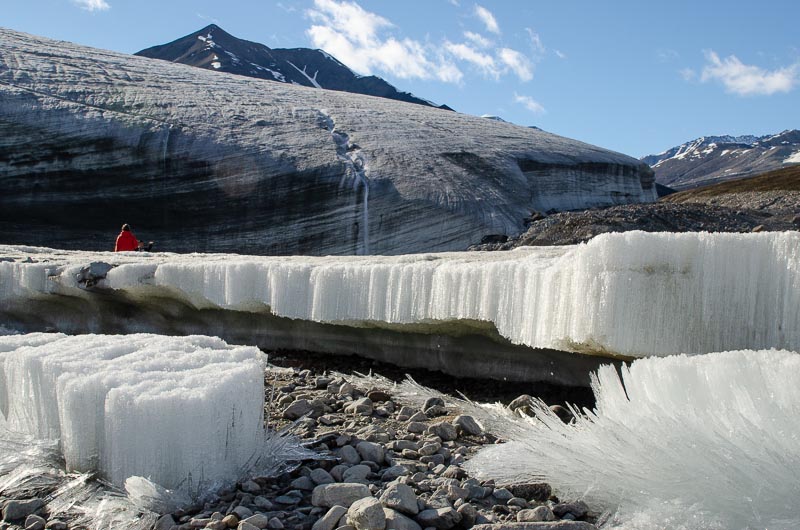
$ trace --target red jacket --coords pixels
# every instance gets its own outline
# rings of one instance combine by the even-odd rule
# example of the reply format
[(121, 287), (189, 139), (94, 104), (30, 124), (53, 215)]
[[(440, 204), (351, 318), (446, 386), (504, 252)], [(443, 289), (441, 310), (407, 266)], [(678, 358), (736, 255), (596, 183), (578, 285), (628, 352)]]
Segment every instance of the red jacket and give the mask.
[(126, 251), (134, 251), (138, 249), (139, 243), (131, 231), (123, 231), (117, 236), (114, 252)]

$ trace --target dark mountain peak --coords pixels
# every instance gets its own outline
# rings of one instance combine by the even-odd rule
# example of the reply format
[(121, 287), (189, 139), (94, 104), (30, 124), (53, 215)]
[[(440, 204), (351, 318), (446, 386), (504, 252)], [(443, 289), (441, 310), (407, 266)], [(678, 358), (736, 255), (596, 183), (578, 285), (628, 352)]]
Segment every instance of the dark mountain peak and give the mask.
[(227, 34), (222, 28), (217, 25), (213, 23), (206, 26), (207, 27), (200, 29), (198, 33), (205, 33), (207, 32), (212, 33), (215, 31), (220, 31), (226, 34)]
[(216, 24), (212, 24), (184, 38), (189, 38), (193, 37), (199, 40), (211, 41), (216, 45), (233, 48), (246, 47), (251, 47), (255, 46), (269, 50), (271, 49), (262, 44), (238, 38), (227, 32), (222, 28)]
[[(354, 72), (339, 60), (321, 49), (299, 48), (272, 49), (262, 44), (234, 37), (215, 24), (211, 24), (193, 33), (166, 44), (151, 47), (136, 53), (136, 55), (185, 64), (201, 68), (268, 80), (317, 88), (351, 92), (436, 107), (437, 105), (406, 92), (402, 92), (378, 76), (363, 76)], [(438, 107), (451, 111), (445, 104)]]

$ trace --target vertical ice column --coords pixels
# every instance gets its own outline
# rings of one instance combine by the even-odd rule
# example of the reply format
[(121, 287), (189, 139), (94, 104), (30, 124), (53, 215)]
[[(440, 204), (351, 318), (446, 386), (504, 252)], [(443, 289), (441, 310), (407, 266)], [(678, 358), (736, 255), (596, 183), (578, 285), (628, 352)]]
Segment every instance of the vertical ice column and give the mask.
[(264, 393), (264, 363), (258, 348), (226, 345), (221, 339), (200, 336), (178, 337), (139, 334), (122, 336), (91, 335), (71, 337), (45, 333), (22, 342), (16, 338), (0, 337), (0, 387), (8, 387), (5, 395), (10, 429), (45, 439), (59, 439), (67, 468), (80, 471), (98, 471), (119, 487), (130, 475), (147, 476), (168, 489), (187, 486), (190, 475), (194, 484), (238, 479), (264, 445), (263, 415)]

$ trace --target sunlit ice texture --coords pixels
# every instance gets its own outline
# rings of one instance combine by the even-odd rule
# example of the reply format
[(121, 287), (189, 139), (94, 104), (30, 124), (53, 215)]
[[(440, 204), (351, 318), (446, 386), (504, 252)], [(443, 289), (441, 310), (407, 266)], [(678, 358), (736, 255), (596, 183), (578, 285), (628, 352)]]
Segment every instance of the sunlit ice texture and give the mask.
[(197, 336), (175, 337), (142, 334), (122, 336), (35, 334), (0, 337), (0, 358), (2, 362), (0, 406), (6, 430), (30, 435), (37, 439), (58, 440), (68, 471), (96, 471), (120, 488), (130, 476), (144, 476), (167, 488), (196, 488), (240, 479), (260, 459), (265, 439), (263, 420), (264, 388), (264, 358), (256, 347), (230, 346), (218, 338)]
[(535, 129), (393, 100), (256, 79), (51, 40), (0, 28), (0, 195), (0, 239), (5, 242), (49, 245), (55, 240), (67, 248), (100, 250), (114, 247), (102, 239), (107, 227), (131, 223), (141, 239), (156, 241), (157, 248), (171, 251), (244, 252), (251, 254), (393, 254), (464, 249), (488, 235), (521, 233), (532, 211), (564, 210), (656, 200), (653, 170), (632, 157)]
[(608, 527), (637, 528), (737, 529), (750, 528), (797, 528), (800, 520), (796, 505), (800, 490), (797, 480), (800, 460), (800, 353), (776, 350), (736, 351), (691, 356), (683, 355), (637, 360), (620, 372), (612, 366), (602, 367), (593, 379), (596, 409), (577, 414), (574, 423), (565, 424), (540, 401), (532, 421), (506, 415), (509, 427), (502, 433), (502, 423), (494, 424), (510, 443), (482, 451), (468, 465), (473, 472), (505, 481), (548, 480), (562, 497), (583, 497), (590, 505), (616, 514), (608, 521)]
[[(213, 498), (220, 484), (195, 483), (193, 489), (184, 487), (178, 490), (169, 490), (143, 477), (133, 476), (124, 481), (124, 491), (97, 477), (96, 471), (81, 473), (65, 471), (63, 458), (58, 449), (58, 441), (36, 439), (30, 435), (7, 430), (0, 415), (0, 491), (5, 499), (39, 498), (44, 501), (44, 510), (51, 519), (56, 518), (69, 523), (69, 527), (102, 530), (152, 530), (159, 514), (170, 513)], [(298, 462), (316, 455), (301, 447), (296, 438), (271, 431), (263, 440), (264, 448), (260, 459), (250, 467), (248, 476), (274, 477), (293, 469)]]
[[(0, 309), (8, 321), (27, 327), (46, 326), (83, 332), (113, 329), (127, 332), (179, 325), (174, 321), (211, 325), (210, 335), (226, 332), (196, 315), (205, 310), (222, 319), (231, 314), (246, 320), (242, 333), (259, 334), (259, 323), (268, 326), (272, 316), (283, 320), (283, 345), (324, 346), (324, 341), (312, 344), (313, 338), (292, 336), (292, 327), (324, 322), (326, 334), (335, 337), (336, 331), (359, 330), (401, 341), (406, 333), (435, 333), (438, 338), (468, 333), (490, 335), (514, 345), (596, 355), (638, 357), (681, 353), (774, 348), (800, 350), (800, 234), (796, 232), (737, 234), (627, 232), (601, 235), (584, 244), (568, 247), (529, 247), (507, 252), (425, 254), (390, 257), (262, 257), (227, 255), (68, 252), (26, 247), (0, 246)], [(136, 314), (144, 306), (151, 312)]]
[[(256, 344), (265, 349), (283, 348), (345, 354), (358, 354), (401, 365), (442, 370), (455, 375), (509, 378), (588, 386), (588, 373), (599, 365), (599, 358), (516, 345), (499, 334), (488, 317), (477, 321), (471, 313), (483, 298), (498, 295), (509, 280), (503, 269), (517, 269), (518, 258), (534, 253), (539, 259), (529, 261), (529, 268), (541, 268), (567, 251), (563, 248), (531, 249), (525, 253), (431, 254), (396, 257), (271, 258), (233, 255), (195, 255), (69, 252), (27, 247), (2, 247), (0, 254), (10, 261), (0, 261), (0, 316), (19, 330), (30, 332), (50, 329), (74, 333), (121, 333), (156, 332), (172, 335), (199, 333), (219, 336), (232, 343)], [(453, 296), (452, 307), (435, 308), (440, 296)], [(465, 283), (473, 281), (489, 282), (476, 291)], [(494, 268), (499, 275), (491, 277), (481, 267)], [(458, 297), (470, 296), (469, 308)]]

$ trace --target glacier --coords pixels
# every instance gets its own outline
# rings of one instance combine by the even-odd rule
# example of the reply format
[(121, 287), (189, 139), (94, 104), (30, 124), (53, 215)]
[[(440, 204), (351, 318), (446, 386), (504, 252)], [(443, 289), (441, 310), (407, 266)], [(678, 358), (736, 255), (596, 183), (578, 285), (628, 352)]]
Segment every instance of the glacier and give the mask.
[(198, 336), (177, 337), (143, 334), (107, 336), (99, 335), (68, 336), (56, 333), (0, 336), (0, 430), (58, 442), (68, 472), (96, 472), (119, 488), (132, 476), (147, 477), (164, 488), (191, 491), (239, 480), (264, 456), (266, 436), (263, 423), (265, 359), (257, 347), (231, 346), (218, 338)]
[(653, 171), (634, 158), (547, 132), (429, 107), (381, 98), (255, 79), (81, 46), (0, 28), (0, 242), (95, 250), (114, 249), (104, 238), (124, 223), (131, 223), (140, 239), (157, 241), (157, 248), (179, 252), (244, 252), (250, 254), (386, 254), (462, 250), (487, 235), (521, 233), (532, 210), (548, 211), (656, 200)]
[(601, 367), (593, 377), (596, 409), (577, 411), (575, 421), (566, 425), (540, 401), (534, 417), (519, 417), (496, 406), (481, 413), (491, 418), (493, 431), (510, 442), (483, 450), (466, 465), (478, 475), (504, 481), (547, 480), (561, 496), (584, 498), (591, 506), (609, 511), (605, 528), (644, 530), (654, 528), (734, 530), (764, 528), (789, 530), (798, 527), (797, 499), (800, 492), (797, 476), (800, 470), (800, 353), (776, 350), (752, 350), (639, 359), (619, 370), (611, 366)]
[(169, 334), (205, 333), (266, 348), (288, 348), (368, 355), (402, 365), (434, 368), (455, 374), (588, 385), (590, 371), (609, 358), (621, 359), (746, 349), (800, 349), (800, 232), (737, 234), (627, 232), (599, 236), (584, 244), (566, 247), (527, 247), (508, 252), (447, 253), (388, 256), (271, 257), (216, 254), (99, 253), (62, 251), (35, 247), (0, 246), (0, 318), (23, 331), (55, 330), (71, 333), (159, 332)]

